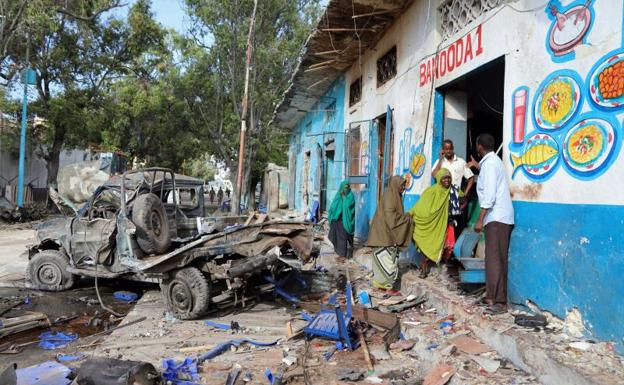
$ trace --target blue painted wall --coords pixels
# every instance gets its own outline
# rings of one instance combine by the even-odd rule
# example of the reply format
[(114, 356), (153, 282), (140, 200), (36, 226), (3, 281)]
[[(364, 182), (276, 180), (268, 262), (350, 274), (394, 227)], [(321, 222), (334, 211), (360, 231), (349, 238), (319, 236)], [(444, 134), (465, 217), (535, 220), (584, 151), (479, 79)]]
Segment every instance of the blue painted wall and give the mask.
[(509, 299), (515, 303), (524, 303), (528, 298), (540, 307), (550, 311), (559, 317), (565, 318), (566, 312), (575, 307), (580, 311), (592, 335), (597, 338), (617, 342), (618, 351), (624, 354), (624, 238), (621, 233), (624, 226), (624, 206), (538, 203), (515, 201), (514, 205), (516, 225), (512, 235), (509, 264)]
[[(334, 161), (321, 168), (326, 170), (328, 174), (327, 181), (327, 194), (329, 202), (333, 198), (343, 177), (344, 153), (345, 148), (344, 121), (345, 81), (344, 77), (339, 77), (320, 100), (300, 121), (291, 134), (289, 151), (295, 154), (296, 164), (296, 179), (293, 187), (292, 182), (290, 188), (295, 188), (295, 209), (300, 210), (305, 209), (303, 200), (304, 183), (308, 183), (310, 195), (310, 203), (315, 199), (320, 199), (320, 191), (313, 191), (318, 179), (319, 183), (322, 175), (318, 175), (319, 161), (317, 154), (317, 147), (320, 146), (324, 157), (325, 146), (324, 141), (331, 135), (335, 141)], [(303, 179), (304, 173), (303, 169), (305, 152), (310, 152), (309, 174), (306, 182)], [(335, 102), (335, 111), (332, 119), (327, 119), (331, 112), (326, 110), (334, 104)]]

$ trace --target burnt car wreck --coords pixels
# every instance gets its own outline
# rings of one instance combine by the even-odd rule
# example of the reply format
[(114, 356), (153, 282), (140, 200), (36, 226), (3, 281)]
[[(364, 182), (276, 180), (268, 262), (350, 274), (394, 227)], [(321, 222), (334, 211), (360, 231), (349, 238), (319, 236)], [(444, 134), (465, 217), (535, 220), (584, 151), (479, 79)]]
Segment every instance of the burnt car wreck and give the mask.
[(65, 200), (64, 206), (72, 208), (74, 214), (44, 222), (37, 231), (37, 244), (30, 247), (27, 279), (31, 288), (55, 292), (72, 288), (77, 277), (114, 278), (159, 283), (168, 309), (180, 319), (198, 318), (207, 312), (211, 305), (233, 298), (245, 298), (244, 293), (261, 273), (274, 278), (287, 271), (299, 268), (313, 256), (313, 232), (310, 224), (288, 221), (272, 221), (250, 225), (238, 225), (244, 221), (244, 217), (204, 217), (203, 184), (201, 180), (175, 174), (170, 169), (150, 168), (127, 173), (112, 178), (97, 190), (83, 207), (78, 209)]

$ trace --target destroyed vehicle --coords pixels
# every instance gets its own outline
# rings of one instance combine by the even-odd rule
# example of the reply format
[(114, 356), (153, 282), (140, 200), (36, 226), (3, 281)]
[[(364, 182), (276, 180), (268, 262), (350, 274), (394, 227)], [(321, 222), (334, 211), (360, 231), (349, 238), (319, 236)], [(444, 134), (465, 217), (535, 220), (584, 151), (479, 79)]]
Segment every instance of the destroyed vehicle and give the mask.
[(240, 217), (203, 218), (203, 184), (200, 180), (174, 174), (171, 170), (153, 168), (128, 173), (113, 178), (96, 190), (91, 199), (73, 215), (44, 222), (37, 230), (37, 243), (29, 248), (29, 260), (27, 278), (29, 286), (38, 290), (59, 291), (71, 288), (77, 277), (117, 278), (159, 283), (168, 309), (180, 319), (198, 318), (209, 310), (211, 301), (227, 301), (245, 290), (250, 277), (263, 273), (274, 279), (281, 272), (299, 267), (312, 256), (313, 235), (310, 226), (304, 223), (277, 221), (246, 225), (234, 225), (245, 220)]

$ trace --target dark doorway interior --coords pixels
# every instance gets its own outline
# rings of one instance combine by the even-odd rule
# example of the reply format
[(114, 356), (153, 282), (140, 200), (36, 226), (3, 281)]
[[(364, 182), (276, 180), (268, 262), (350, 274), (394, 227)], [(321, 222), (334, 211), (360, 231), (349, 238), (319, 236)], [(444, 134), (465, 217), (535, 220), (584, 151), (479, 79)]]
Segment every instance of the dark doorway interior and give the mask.
[[(445, 96), (453, 96), (455, 109), (460, 111), (458, 115), (466, 115), (458, 119), (445, 119), (444, 132), (444, 137), (454, 136), (459, 145), (455, 145), (457, 154), (469, 160), (471, 155), (476, 159), (475, 142), (477, 137), (483, 133), (488, 133), (494, 136), (498, 147), (502, 142), (503, 136), (504, 75), (505, 71), (505, 59), (501, 57), (464, 76), (441, 90)], [(445, 113), (449, 108), (448, 103), (445, 103)], [(497, 154), (502, 157), (502, 151)]]

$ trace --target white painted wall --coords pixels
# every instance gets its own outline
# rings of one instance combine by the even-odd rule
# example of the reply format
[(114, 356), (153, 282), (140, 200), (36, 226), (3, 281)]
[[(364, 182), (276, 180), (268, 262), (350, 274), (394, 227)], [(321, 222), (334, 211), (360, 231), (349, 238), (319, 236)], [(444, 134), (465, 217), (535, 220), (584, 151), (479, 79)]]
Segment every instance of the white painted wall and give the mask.
[[(483, 52), (436, 80), (435, 87), (446, 84), (501, 56), (505, 56), (504, 115), (504, 137), (503, 158), (510, 176), (512, 172), (509, 144), (512, 136), (512, 92), (520, 86), (527, 86), (529, 90), (527, 133), (536, 129), (531, 117), (535, 93), (543, 80), (556, 70), (569, 69), (577, 72), (584, 83), (592, 66), (610, 51), (622, 48), (623, 1), (619, 0), (592, 1), (594, 23), (587, 36), (587, 43), (576, 47), (576, 59), (560, 63), (554, 62), (546, 48), (546, 37), (553, 22), (548, 17), (543, 0), (525, 0), (511, 3), (514, 9), (505, 5), (489, 12), (440, 45), (441, 51), (468, 33), (475, 34), (477, 26), (481, 25)], [(430, 184), (431, 146), (433, 115), (433, 103), (430, 103), (431, 84), (419, 86), (419, 65), (433, 54), (440, 43), (440, 35), (437, 31), (439, 0), (415, 2), (388, 31), (374, 48), (364, 53), (360, 64), (356, 62), (346, 74), (347, 90), (349, 84), (362, 74), (363, 82), (362, 99), (357, 105), (345, 109), (345, 129), (353, 121), (373, 118), (385, 112), (387, 104), (394, 108), (395, 141), (394, 146), (394, 166), (399, 164), (399, 147), (405, 129), (412, 127), (411, 143), (419, 143), (426, 139), (425, 152), (427, 163), (424, 176), (417, 180), (408, 194), (419, 193)], [(537, 199), (542, 202), (624, 204), (624, 195), (616, 193), (624, 167), (624, 157), (617, 153), (617, 158), (604, 174), (592, 180), (584, 180), (569, 173), (563, 163), (563, 158), (559, 159), (560, 165), (548, 180), (540, 185), (539, 198), (523, 192), (536, 183), (521, 172), (515, 174), (512, 184), (515, 200)], [(376, 88), (376, 60), (396, 44), (398, 59), (397, 77), (380, 87)], [(601, 114), (587, 97), (587, 86), (582, 83), (583, 102), (580, 113)], [(624, 110), (607, 112), (621, 124)], [(573, 2), (565, 0), (561, 2), (564, 9)], [(564, 133), (571, 127), (572, 123), (556, 133)], [(615, 127), (622, 141), (622, 127)], [(349, 106), (347, 91), (345, 106)], [(427, 120), (429, 105), (432, 110)], [(534, 10), (529, 12), (518, 12), (518, 10)]]

